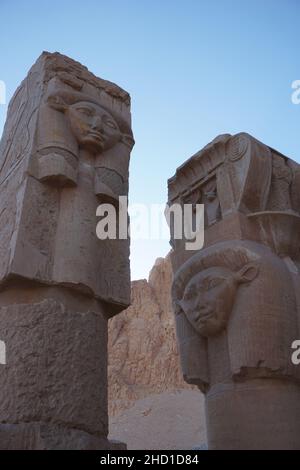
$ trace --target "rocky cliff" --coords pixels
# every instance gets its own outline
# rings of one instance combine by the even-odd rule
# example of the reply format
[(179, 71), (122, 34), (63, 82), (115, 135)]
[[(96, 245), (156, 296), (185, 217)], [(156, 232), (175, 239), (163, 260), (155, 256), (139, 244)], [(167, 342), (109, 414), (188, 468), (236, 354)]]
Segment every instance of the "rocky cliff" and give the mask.
[(142, 399), (152, 394), (181, 389), (190, 388), (182, 379), (176, 343), (173, 314), (171, 305), (170, 292), (172, 277), (170, 261), (168, 257), (156, 259), (155, 264), (150, 273), (148, 281), (144, 280), (132, 281), (132, 305), (126, 310), (109, 321), (109, 366), (108, 370), (109, 382), (109, 415), (113, 416), (132, 406), (137, 400)]

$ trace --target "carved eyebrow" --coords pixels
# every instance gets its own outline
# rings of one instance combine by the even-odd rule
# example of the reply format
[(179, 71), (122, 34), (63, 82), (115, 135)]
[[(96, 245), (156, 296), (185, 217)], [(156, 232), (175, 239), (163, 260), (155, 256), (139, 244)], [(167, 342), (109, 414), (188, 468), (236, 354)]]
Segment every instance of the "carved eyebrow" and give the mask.
[(80, 110), (87, 110), (91, 112), (94, 112), (95, 111), (93, 107), (86, 105), (78, 105), (76, 108)]
[(226, 280), (227, 279), (221, 276), (210, 276), (212, 277), (207, 277), (207, 278), (203, 280), (204, 286), (206, 289), (211, 287), (211, 284), (214, 283), (216, 285)]
[(183, 298), (190, 296), (196, 293), (200, 290), (204, 289), (206, 290), (210, 288), (210, 284), (215, 282), (217, 284), (216, 285), (226, 280), (226, 278), (222, 276), (208, 276), (202, 280), (198, 286), (194, 284), (191, 285), (184, 293)]
[(184, 293), (184, 296), (183, 297), (189, 296), (194, 294), (196, 291), (196, 289), (194, 285), (193, 285), (187, 289)]
[(102, 117), (106, 120), (104, 121), (110, 121), (112, 123), (118, 128), (118, 125), (114, 119), (110, 116), (106, 114)]
[(92, 114), (96, 112), (95, 111), (91, 106), (83, 105), (85, 104), (81, 105), (80, 105), (75, 108), (79, 111), (87, 111)]

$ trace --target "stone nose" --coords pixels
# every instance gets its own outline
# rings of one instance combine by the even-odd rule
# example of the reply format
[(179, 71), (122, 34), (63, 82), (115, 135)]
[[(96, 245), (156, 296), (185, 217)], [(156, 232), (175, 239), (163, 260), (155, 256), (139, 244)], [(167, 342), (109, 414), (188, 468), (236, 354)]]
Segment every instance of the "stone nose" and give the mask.
[(101, 129), (102, 131), (102, 118), (99, 116), (94, 116), (92, 123), (92, 129), (100, 131)]
[(201, 315), (204, 315), (210, 313), (212, 309), (212, 306), (210, 302), (203, 300), (198, 304), (198, 310)]

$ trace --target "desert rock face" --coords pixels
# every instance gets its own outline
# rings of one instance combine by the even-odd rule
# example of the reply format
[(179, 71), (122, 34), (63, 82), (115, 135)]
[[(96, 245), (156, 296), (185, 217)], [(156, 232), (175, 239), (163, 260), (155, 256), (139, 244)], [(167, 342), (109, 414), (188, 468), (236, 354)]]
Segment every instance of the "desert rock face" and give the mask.
[(173, 316), (170, 294), (172, 275), (169, 257), (164, 258), (158, 258), (149, 275), (149, 280), (132, 281), (132, 305), (117, 316), (109, 320), (109, 366), (108, 370), (109, 384), (109, 415), (113, 416), (133, 406), (135, 402), (150, 395), (180, 389), (192, 388), (183, 381), (177, 349)]

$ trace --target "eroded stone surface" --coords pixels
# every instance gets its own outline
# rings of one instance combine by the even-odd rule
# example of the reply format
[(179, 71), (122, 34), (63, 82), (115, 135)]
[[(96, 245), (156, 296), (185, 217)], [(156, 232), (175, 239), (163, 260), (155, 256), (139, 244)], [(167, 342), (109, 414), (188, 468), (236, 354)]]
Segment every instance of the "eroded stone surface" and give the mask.
[(105, 449), (125, 446), (117, 443), (109, 444), (107, 437), (107, 319), (128, 306), (130, 299), (129, 240), (100, 240), (96, 234), (97, 217), (96, 210), (100, 203), (112, 202), (118, 211), (118, 197), (128, 195), (128, 169), (130, 153), (134, 142), (131, 129), (130, 96), (115, 84), (96, 77), (82, 65), (61, 54), (44, 52), (33, 66), (11, 100), (0, 149), (0, 338), (6, 345), (6, 364), (1, 365), (0, 384), (0, 434), (1, 448), (40, 449)]
[[(63, 424), (97, 434), (104, 435), (107, 431), (106, 405), (100, 402), (99, 397), (104, 396), (107, 385), (106, 376), (106, 321), (100, 313), (71, 311), (51, 298), (35, 304), (18, 304), (0, 308), (1, 335), (7, 346), (7, 364), (1, 368), (0, 386), (3, 394), (0, 407), (1, 422), (13, 423), (42, 421)], [(103, 359), (100, 363), (99, 358)]]
[(128, 94), (115, 85), (97, 78), (77, 62), (59, 54), (43, 53), (20, 86), (11, 100), (0, 149), (0, 256), (0, 282), (11, 276), (20, 276), (48, 284), (69, 284), (85, 292), (91, 292), (97, 297), (114, 304), (115, 309), (120, 310), (130, 302), (129, 240), (99, 240), (94, 229), (97, 223), (96, 208), (102, 202), (112, 202), (117, 203), (119, 196), (126, 196), (128, 191), (128, 164), (133, 142)]

